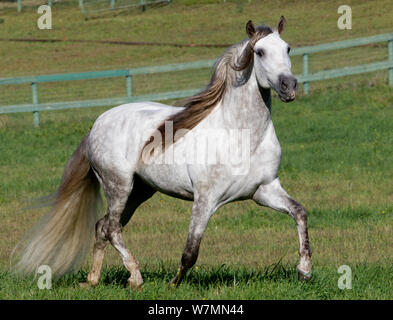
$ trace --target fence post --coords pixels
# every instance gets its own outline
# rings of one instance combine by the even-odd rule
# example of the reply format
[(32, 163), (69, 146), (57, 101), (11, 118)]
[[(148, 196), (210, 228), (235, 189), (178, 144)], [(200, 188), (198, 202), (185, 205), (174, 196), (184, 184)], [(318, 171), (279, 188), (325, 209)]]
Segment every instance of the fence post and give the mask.
[(145, 0), (140, 0), (140, 4), (142, 7), (142, 11), (145, 11), (146, 7), (145, 2)]
[[(388, 42), (388, 58), (390, 62), (393, 62), (393, 39), (390, 39)], [(393, 86), (393, 67), (390, 67), (389, 70), (389, 85), (392, 86)]]
[(81, 9), (82, 13), (82, 14), (86, 16), (86, 12), (84, 4), (84, 0), (79, 0), (79, 5)]
[(126, 77), (126, 83), (127, 93), (127, 97), (131, 98), (132, 96), (132, 77), (129, 73)]
[[(309, 71), (308, 60), (308, 53), (304, 53), (306, 54), (303, 54), (303, 75), (307, 75)], [(309, 82), (304, 82), (303, 86), (304, 94), (307, 95), (308, 95), (309, 89)]]
[(52, 0), (48, 0), (48, 6), (52, 8)]
[[(32, 86), (33, 104), (38, 104), (38, 90), (37, 83), (34, 83), (33, 81)], [(39, 126), (39, 112), (37, 111), (33, 111), (34, 121), (34, 127), (38, 128)]]
[(22, 11), (22, 0), (17, 0), (17, 11), (20, 12)]
[(114, 9), (115, 7), (115, 0), (111, 0), (111, 8)]

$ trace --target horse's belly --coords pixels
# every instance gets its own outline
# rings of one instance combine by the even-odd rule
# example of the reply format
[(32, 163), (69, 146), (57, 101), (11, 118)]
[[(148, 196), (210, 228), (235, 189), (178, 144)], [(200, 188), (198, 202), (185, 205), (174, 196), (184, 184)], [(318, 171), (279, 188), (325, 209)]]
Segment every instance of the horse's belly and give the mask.
[(193, 200), (194, 196), (191, 182), (185, 165), (161, 164), (152, 164), (150, 165), (144, 166), (137, 169), (136, 174), (142, 178), (146, 183), (159, 191), (168, 195), (173, 196), (187, 200)]

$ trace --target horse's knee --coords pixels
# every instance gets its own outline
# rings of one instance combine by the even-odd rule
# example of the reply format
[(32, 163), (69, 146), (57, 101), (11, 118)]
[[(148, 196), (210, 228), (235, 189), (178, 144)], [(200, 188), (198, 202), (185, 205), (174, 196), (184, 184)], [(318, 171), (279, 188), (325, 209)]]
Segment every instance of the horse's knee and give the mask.
[(118, 221), (113, 221), (113, 219), (110, 219), (108, 215), (105, 216), (96, 223), (96, 238), (97, 240), (106, 241), (110, 241), (111, 243), (115, 240), (119, 233), (121, 233), (121, 225)]
[(96, 241), (104, 242), (108, 240), (107, 233), (108, 228), (107, 223), (107, 216), (104, 216), (104, 217), (97, 221), (96, 225), (95, 226), (95, 231)]
[(291, 204), (290, 207), (290, 211), (293, 217), (297, 223), (303, 223), (307, 224), (307, 214), (306, 210), (304, 206), (298, 202), (292, 199), (290, 199)]
[(305, 209), (301, 204), (297, 209), (296, 213), (297, 219), (298, 221), (303, 223), (306, 224), (307, 224), (307, 213)]
[(121, 242), (121, 226), (116, 224), (109, 224), (107, 233), (107, 237), (111, 244), (115, 245)]

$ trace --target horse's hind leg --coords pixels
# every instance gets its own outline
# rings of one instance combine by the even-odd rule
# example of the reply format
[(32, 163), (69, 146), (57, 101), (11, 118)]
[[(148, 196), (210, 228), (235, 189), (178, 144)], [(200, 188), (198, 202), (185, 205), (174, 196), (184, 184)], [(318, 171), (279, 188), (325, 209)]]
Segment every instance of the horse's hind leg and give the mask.
[(122, 233), (122, 227), (126, 225), (139, 205), (151, 197), (155, 192), (155, 190), (146, 185), (137, 177), (135, 177), (133, 190), (128, 198), (124, 209), (120, 216), (116, 214), (110, 220), (108, 233), (110, 242), (122, 256), (123, 264), (130, 273), (130, 277), (128, 280), (129, 285), (134, 289), (138, 289), (142, 285), (143, 281), (139, 268), (139, 264), (137, 260), (126, 247), (125, 244)]
[(291, 198), (281, 186), (278, 178), (274, 180), (274, 181), (267, 185), (261, 185), (253, 196), (253, 200), (257, 202), (258, 204), (269, 207), (276, 210), (287, 213), (295, 220), (297, 226), (299, 239), (299, 249), (300, 261), (298, 267), (299, 279), (304, 280), (308, 280), (312, 277), (311, 266), (311, 251), (309, 241), (307, 225), (307, 214), (305, 208), (299, 203)]
[(123, 212), (121, 216), (120, 222), (123, 227), (127, 224), (133, 215), (136, 209), (144, 202), (151, 198), (154, 194), (157, 191), (143, 182), (139, 177), (140, 176), (135, 175), (134, 180), (133, 188), (131, 193), (126, 204), (125, 210)]
[(133, 183), (133, 187), (131, 193), (125, 197), (125, 192), (117, 192), (117, 199), (108, 201), (108, 214), (97, 223), (96, 228), (96, 241), (93, 253), (93, 266), (87, 280), (93, 285), (98, 284), (104, 256), (104, 251), (108, 241), (112, 244), (121, 255), (125, 266), (131, 275), (128, 281), (132, 288), (138, 287), (143, 283), (139, 268), (138, 262), (127, 248), (126, 248), (122, 234), (122, 229), (128, 222), (139, 205), (151, 197), (156, 191), (145, 184), (136, 176)]
[(107, 215), (99, 220), (96, 224), (96, 236), (93, 252), (93, 260), (92, 267), (88, 275), (88, 283), (94, 286), (98, 284), (100, 276), (104, 257), (105, 249), (108, 243), (103, 227), (107, 219)]

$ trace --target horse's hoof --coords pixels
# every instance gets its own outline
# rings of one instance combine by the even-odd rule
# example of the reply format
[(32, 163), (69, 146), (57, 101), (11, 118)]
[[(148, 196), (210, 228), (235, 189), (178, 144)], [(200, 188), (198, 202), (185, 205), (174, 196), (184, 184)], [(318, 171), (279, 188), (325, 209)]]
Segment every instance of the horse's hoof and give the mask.
[(138, 291), (141, 292), (142, 290), (142, 286), (143, 282), (139, 282), (139, 283), (133, 280), (128, 280), (128, 284), (130, 288), (134, 291)]
[(172, 290), (176, 289), (176, 285), (170, 282), (167, 287), (169, 289), (167, 290)]
[(298, 273), (298, 279), (299, 281), (303, 281), (308, 282), (312, 277), (312, 271), (306, 272), (304, 272), (299, 269), (297, 269)]
[(180, 283), (177, 276), (175, 276), (170, 282), (168, 285), (169, 290), (170, 289), (173, 289), (178, 287)]

